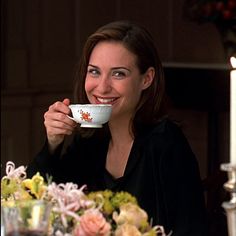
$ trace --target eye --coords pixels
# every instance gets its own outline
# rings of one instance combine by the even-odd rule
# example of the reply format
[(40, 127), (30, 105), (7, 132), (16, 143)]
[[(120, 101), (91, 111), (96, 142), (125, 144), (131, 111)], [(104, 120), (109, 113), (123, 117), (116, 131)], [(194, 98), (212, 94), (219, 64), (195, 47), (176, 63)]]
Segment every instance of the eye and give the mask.
[(112, 72), (112, 76), (118, 79), (121, 79), (126, 77), (126, 73), (125, 72), (120, 70), (118, 72), (117, 70)]
[(88, 68), (87, 74), (88, 74), (93, 77), (98, 77), (100, 75), (100, 71), (98, 69), (94, 68)]

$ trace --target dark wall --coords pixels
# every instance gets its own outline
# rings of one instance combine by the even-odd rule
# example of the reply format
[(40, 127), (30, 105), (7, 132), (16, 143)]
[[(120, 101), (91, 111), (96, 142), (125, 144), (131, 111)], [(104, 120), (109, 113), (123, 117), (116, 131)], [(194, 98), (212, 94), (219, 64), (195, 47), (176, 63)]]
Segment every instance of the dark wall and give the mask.
[(215, 26), (210, 23), (200, 25), (183, 18), (183, 0), (148, 0), (144, 1), (138, 0), (101, 0), (97, 1), (91, 0), (6, 0), (1, 2), (2, 22), (1, 35), (1, 76), (1, 163), (3, 167), (6, 161), (11, 160), (18, 165), (22, 164), (26, 165), (39, 150), (45, 140), (45, 133), (43, 123), (43, 115), (50, 104), (65, 97), (72, 98), (73, 78), (73, 72), (76, 62), (80, 55), (82, 46), (87, 36), (100, 26), (113, 20), (126, 19), (135, 21), (147, 27), (154, 37), (164, 67), (171, 107), (170, 116), (181, 123), (182, 127), (199, 162), (200, 169), (205, 188), (211, 224), (214, 235), (223, 235), (224, 231), (224, 213), (220, 206), (222, 199), (222, 185), (225, 178), (219, 170), (220, 163), (228, 161), (229, 112), (229, 70), (220, 35)]

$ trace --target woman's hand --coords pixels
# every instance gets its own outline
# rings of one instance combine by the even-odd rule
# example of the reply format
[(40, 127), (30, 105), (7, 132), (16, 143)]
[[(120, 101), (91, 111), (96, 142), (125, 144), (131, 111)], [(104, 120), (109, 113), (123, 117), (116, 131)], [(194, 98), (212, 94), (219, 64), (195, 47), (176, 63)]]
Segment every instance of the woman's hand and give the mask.
[(44, 124), (46, 128), (47, 137), (48, 139), (49, 149), (52, 153), (58, 146), (58, 145), (62, 143), (65, 137), (65, 135), (71, 135), (73, 131), (77, 125), (75, 121), (72, 120), (67, 117), (70, 113), (71, 112), (69, 108), (70, 100), (67, 98), (62, 101), (62, 102), (58, 101), (51, 105), (48, 110), (44, 115)]

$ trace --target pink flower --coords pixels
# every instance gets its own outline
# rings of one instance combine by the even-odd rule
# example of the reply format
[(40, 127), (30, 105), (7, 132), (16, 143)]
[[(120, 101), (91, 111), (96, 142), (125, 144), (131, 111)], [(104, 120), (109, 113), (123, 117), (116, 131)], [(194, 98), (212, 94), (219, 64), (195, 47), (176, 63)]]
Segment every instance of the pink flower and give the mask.
[(94, 210), (89, 210), (84, 213), (80, 218), (80, 221), (78, 225), (75, 229), (73, 235), (78, 236), (109, 236), (110, 234), (111, 227), (110, 225), (103, 216), (97, 209), (92, 209)]

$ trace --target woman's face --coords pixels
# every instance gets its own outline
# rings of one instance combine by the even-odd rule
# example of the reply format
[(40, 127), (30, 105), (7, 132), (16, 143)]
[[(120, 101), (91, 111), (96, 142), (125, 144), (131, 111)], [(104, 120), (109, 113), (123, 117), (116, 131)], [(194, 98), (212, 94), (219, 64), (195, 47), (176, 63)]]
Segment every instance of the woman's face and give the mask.
[(153, 70), (149, 69), (145, 74), (141, 75), (136, 64), (136, 56), (129, 51), (119, 42), (108, 42), (100, 42), (96, 45), (91, 54), (87, 71), (85, 83), (85, 89), (89, 102), (93, 104), (112, 104), (112, 114), (111, 119), (130, 119), (134, 113), (142, 92), (146, 88), (150, 85), (154, 74)]

